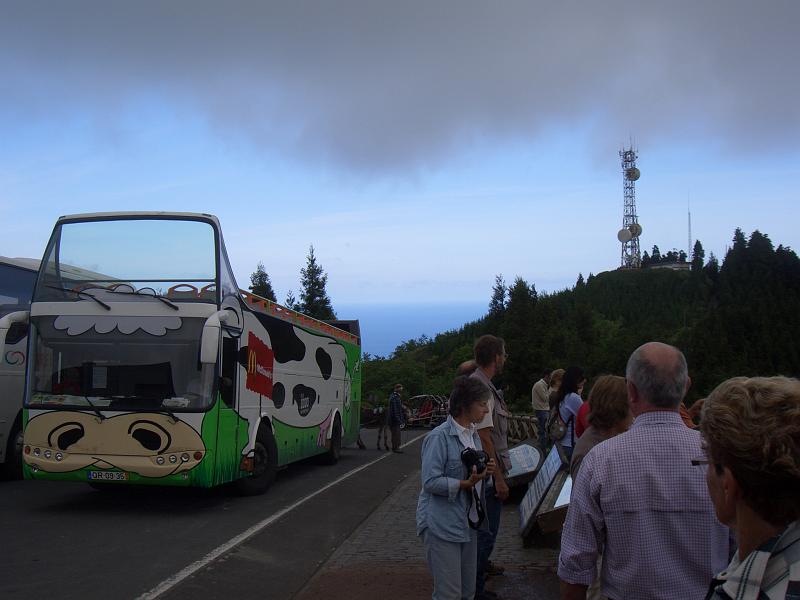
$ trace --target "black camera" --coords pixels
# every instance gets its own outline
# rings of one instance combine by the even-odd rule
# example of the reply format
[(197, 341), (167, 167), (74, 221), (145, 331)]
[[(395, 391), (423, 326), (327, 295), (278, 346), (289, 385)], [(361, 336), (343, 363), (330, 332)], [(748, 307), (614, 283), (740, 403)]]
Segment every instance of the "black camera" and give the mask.
[(475, 467), (477, 474), (483, 473), (486, 469), (489, 459), (489, 455), (485, 452), (481, 450), (477, 450), (470, 448), (465, 448), (461, 453), (461, 459), (467, 468), (468, 470), (468, 474), (472, 474), (473, 467)]

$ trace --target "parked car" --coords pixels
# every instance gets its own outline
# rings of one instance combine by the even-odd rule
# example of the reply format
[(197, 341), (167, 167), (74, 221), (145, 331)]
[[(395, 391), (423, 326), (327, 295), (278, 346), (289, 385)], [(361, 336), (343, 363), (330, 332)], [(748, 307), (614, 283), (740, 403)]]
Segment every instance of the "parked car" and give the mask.
[(448, 413), (448, 400), (447, 396), (426, 394), (411, 397), (405, 403), (408, 410), (408, 427), (420, 426), (425, 427), (434, 427), (446, 420)]

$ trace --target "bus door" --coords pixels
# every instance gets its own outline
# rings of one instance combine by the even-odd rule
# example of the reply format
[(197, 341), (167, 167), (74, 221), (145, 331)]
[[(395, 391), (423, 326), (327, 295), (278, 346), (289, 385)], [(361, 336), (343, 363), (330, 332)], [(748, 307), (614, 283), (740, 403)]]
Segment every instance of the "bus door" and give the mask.
[(219, 395), (220, 404), (218, 413), (216, 458), (215, 471), (215, 484), (219, 484), (237, 479), (239, 475), (239, 469), (241, 458), (241, 451), (247, 439), (247, 422), (238, 417), (239, 403), (238, 384), (240, 335), (229, 331), (224, 331), (222, 337), (222, 356), (220, 368)]

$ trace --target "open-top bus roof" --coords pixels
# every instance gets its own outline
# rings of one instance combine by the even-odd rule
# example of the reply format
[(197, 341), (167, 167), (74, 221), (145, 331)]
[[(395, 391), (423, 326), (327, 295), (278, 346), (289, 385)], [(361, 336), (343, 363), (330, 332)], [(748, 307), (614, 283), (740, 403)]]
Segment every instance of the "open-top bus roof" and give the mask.
[(17, 267), (36, 272), (39, 268), (40, 263), (40, 259), (29, 258), (25, 257), (10, 257), (0, 256), (0, 263), (1, 263)]
[(152, 217), (175, 218), (192, 218), (207, 219), (212, 221), (219, 225), (219, 221), (217, 217), (213, 215), (205, 213), (177, 212), (165, 211), (120, 211), (116, 212), (80, 213), (79, 214), (63, 215), (58, 218), (58, 222), (71, 220), (92, 219), (126, 218), (129, 217)]

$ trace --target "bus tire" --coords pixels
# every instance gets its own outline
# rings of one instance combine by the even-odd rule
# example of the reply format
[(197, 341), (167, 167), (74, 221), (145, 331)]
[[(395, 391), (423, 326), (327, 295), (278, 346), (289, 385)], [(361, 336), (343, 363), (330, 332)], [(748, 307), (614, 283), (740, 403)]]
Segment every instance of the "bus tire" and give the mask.
[(20, 416), (18, 417), (11, 430), (8, 439), (5, 457), (5, 462), (2, 466), (3, 475), (7, 479), (20, 479), (22, 476), (22, 463), (23, 433)]
[(278, 470), (277, 459), (277, 446), (272, 433), (268, 427), (262, 425), (258, 432), (254, 448), (254, 473), (249, 476), (236, 481), (236, 486), (239, 493), (245, 496), (259, 495), (265, 493), (274, 481)]
[(320, 456), (320, 463), (327, 465), (335, 465), (338, 461), (341, 455), (342, 439), (341, 423), (338, 413), (334, 420), (333, 429), (331, 435), (330, 444), (326, 453)]

